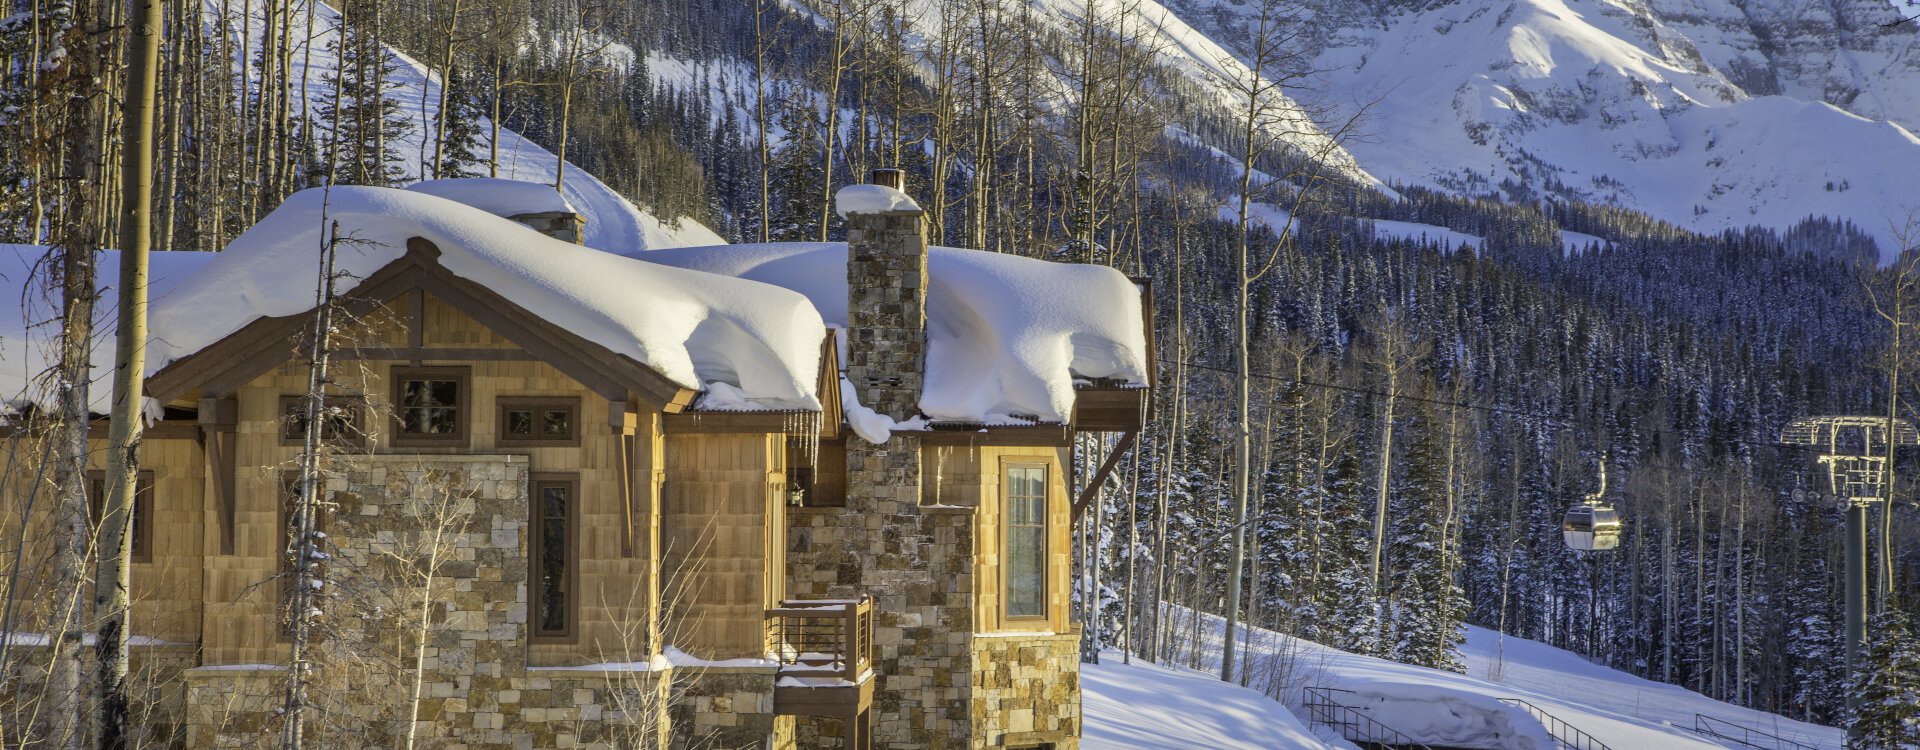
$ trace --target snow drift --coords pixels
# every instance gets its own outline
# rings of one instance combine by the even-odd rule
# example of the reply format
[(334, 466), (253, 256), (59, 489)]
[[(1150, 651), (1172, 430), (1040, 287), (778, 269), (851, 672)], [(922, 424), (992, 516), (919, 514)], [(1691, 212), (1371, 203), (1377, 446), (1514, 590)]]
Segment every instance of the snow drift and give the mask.
[(153, 304), (149, 365), (155, 369), (197, 351), (260, 318), (298, 314), (311, 309), (323, 224), (338, 221), (341, 235), (360, 241), (339, 250), (339, 270), (361, 278), (403, 256), (407, 238), (418, 236), (435, 243), (443, 253), (438, 262), (454, 274), (475, 281), (554, 324), (651, 367), (683, 386), (697, 389), (710, 382), (728, 383), (759, 409), (818, 409), (815, 386), (824, 322), (805, 297), (777, 287), (623, 257), (561, 241), (467, 205), (418, 192), (370, 187), (340, 187), (297, 193)]
[[(54, 394), (40, 381), (58, 361), (60, 299), (58, 289), (47, 288), (51, 247), (0, 244), (0, 291), (10, 306), (0, 317), (0, 398), (10, 407), (53, 403)], [(98, 282), (103, 287), (95, 308), (93, 357), (91, 365), (90, 410), (105, 415), (110, 410), (113, 363), (113, 339), (117, 325), (118, 280), (120, 255), (118, 250), (103, 250), (96, 253)], [(155, 303), (171, 298), (180, 283), (217, 255), (210, 253), (188, 252), (150, 252), (148, 296)]]
[[(935, 420), (993, 423), (1029, 418), (1061, 422), (1071, 415), (1075, 379), (1109, 378), (1136, 385), (1146, 384), (1149, 368), (1139, 289), (1117, 270), (1101, 266), (1061, 264), (1019, 256), (933, 246), (929, 252), (927, 378), (919, 407)], [(656, 250), (630, 256), (657, 263), (764, 282), (806, 295), (830, 326), (847, 326), (847, 246), (843, 243), (773, 243)]]

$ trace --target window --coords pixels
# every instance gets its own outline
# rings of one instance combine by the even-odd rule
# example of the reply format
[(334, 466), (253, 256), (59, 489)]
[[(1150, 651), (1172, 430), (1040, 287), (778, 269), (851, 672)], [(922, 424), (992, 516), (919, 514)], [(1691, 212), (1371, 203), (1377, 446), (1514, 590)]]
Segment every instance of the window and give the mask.
[(503, 398), (498, 400), (497, 445), (506, 447), (575, 446), (579, 445), (579, 398)]
[(1005, 530), (1003, 561), (1005, 580), (1005, 616), (1009, 618), (1044, 618), (1048, 615), (1046, 590), (1047, 520), (1047, 469), (1041, 464), (1014, 464), (1006, 467), (1004, 496)]
[[(323, 400), (323, 408), (320, 437), (324, 443), (340, 446), (361, 445), (364, 434), (361, 418), (363, 412), (362, 403), (357, 399), (330, 397)], [(300, 445), (304, 443), (307, 428), (304, 396), (284, 395), (279, 398), (282, 429), (281, 440), (282, 445)]]
[[(137, 476), (131, 532), (131, 559), (137, 563), (147, 563), (152, 561), (151, 519), (153, 515), (154, 476), (152, 471), (140, 471)], [(103, 508), (106, 496), (105, 471), (88, 471), (89, 523), (98, 524), (103, 514)]]
[(468, 369), (463, 367), (397, 368), (392, 370), (395, 431), (392, 443), (398, 446), (459, 446), (468, 443)]
[(575, 582), (576, 557), (577, 483), (571, 475), (535, 475), (532, 481), (529, 547), (533, 600), (532, 605), (533, 635), (537, 638), (562, 639), (572, 637), (574, 614), (578, 604)]
[(814, 441), (810, 446), (804, 438), (789, 436), (786, 441), (787, 486), (790, 494), (796, 490), (801, 492), (797, 503), (789, 494), (788, 504), (807, 507), (846, 507), (846, 457), (844, 440)]

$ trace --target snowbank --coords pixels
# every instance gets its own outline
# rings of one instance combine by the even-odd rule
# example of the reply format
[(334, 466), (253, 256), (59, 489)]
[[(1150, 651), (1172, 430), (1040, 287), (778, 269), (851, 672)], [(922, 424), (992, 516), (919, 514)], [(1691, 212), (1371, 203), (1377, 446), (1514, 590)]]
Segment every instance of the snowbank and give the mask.
[(1318, 738), (1284, 706), (1259, 692), (1219, 681), (1217, 675), (1155, 665), (1136, 659), (1130, 665), (1122, 664), (1122, 654), (1110, 650), (1102, 654), (1100, 665), (1081, 664), (1081, 683), (1084, 689), (1082, 747), (1088, 750), (1165, 750), (1169, 748), (1192, 748), (1198, 750), (1329, 750), (1333, 747)]
[[(1064, 421), (1071, 413), (1075, 378), (1110, 378), (1144, 386), (1149, 370), (1139, 291), (1121, 272), (1104, 266), (1062, 264), (1003, 254), (934, 246), (929, 259), (927, 379), (919, 406), (933, 420), (1007, 422), (1023, 416), (1046, 421)], [(773, 284), (806, 295), (829, 325), (847, 326), (847, 246), (843, 243), (774, 243), (657, 250), (629, 256), (652, 262)]]
[(371, 187), (335, 187), (329, 196), (315, 188), (292, 196), (153, 306), (150, 366), (156, 369), (209, 345), (259, 318), (296, 314), (310, 309), (323, 217), (362, 243), (341, 248), (339, 270), (361, 278), (402, 256), (407, 238), (420, 235), (443, 251), (439, 262), (453, 274), (473, 280), (558, 326), (654, 368), (681, 385), (697, 389), (710, 382), (728, 383), (757, 408), (820, 408), (814, 393), (823, 323), (806, 298), (783, 289), (614, 255), (552, 239), (524, 226), (456, 202), (416, 192)]
[[(1262, 665), (1280, 665), (1287, 681), (1286, 700), (1304, 718), (1302, 687), (1321, 687), (1348, 692), (1334, 694), (1337, 701), (1364, 710), (1387, 727), (1432, 745), (1512, 750), (1546, 750), (1555, 746), (1543, 721), (1524, 706), (1503, 699), (1523, 700), (1616, 750), (1659, 748), (1666, 750), (1723, 750), (1723, 746), (1692, 731), (1699, 714), (1820, 747), (1843, 747), (1845, 732), (1724, 703), (1677, 686), (1653, 682), (1589, 662), (1582, 656), (1543, 644), (1468, 626), (1468, 642), (1461, 650), (1468, 674), (1424, 668), (1351, 653), (1258, 628), (1245, 628), (1244, 648), (1256, 666), (1256, 687)], [(1222, 620), (1208, 614), (1203, 661), (1217, 664)], [(1175, 617), (1184, 618), (1187, 610), (1175, 608)]]
[[(0, 400), (13, 407), (52, 403), (53, 393), (41, 381), (58, 361), (60, 290), (47, 288), (51, 247), (0, 244), (0, 295), (12, 308), (0, 314)], [(91, 410), (102, 415), (110, 411), (114, 340), (117, 322), (119, 251), (106, 249), (97, 254), (97, 276), (102, 292), (96, 306), (94, 320), (95, 336), (89, 397)], [(156, 302), (169, 299), (180, 282), (217, 255), (211, 253), (155, 251), (149, 254), (149, 299)]]
[(550, 185), (518, 180), (476, 177), (429, 180), (407, 185), (406, 190), (436, 196), (464, 204), (501, 217), (510, 217), (524, 214), (554, 212), (578, 213), (577, 209)]

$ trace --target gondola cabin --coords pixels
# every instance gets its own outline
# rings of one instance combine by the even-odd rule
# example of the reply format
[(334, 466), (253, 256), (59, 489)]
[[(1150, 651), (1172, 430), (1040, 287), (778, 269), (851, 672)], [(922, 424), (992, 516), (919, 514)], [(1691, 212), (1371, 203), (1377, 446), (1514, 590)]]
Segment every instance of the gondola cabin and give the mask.
[(1568, 510), (1563, 519), (1563, 538), (1568, 547), (1578, 550), (1593, 551), (1615, 549), (1619, 544), (1621, 525), (1618, 512), (1609, 506), (1599, 505), (1579, 505)]

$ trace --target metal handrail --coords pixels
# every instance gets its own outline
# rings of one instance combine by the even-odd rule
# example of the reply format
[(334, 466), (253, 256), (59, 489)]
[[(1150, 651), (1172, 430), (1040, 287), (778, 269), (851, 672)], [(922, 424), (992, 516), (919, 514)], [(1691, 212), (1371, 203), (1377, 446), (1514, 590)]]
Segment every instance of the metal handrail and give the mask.
[[(1703, 736), (1735, 742), (1739, 744), (1764, 750), (1820, 750), (1816, 747), (1760, 730), (1751, 728), (1725, 720), (1696, 713), (1694, 731)], [(1735, 736), (1730, 730), (1723, 730), (1713, 725), (1723, 725), (1739, 732), (1739, 736)]]
[(780, 607), (766, 610), (770, 636), (785, 675), (835, 677), (855, 684), (871, 666), (873, 643), (872, 598), (867, 596), (857, 600), (785, 600)]
[(1305, 691), (1308, 697), (1302, 706), (1308, 709), (1310, 721), (1333, 728), (1347, 741), (1364, 742), (1418, 750), (1433, 750), (1433, 748), (1379, 722), (1363, 710), (1341, 703), (1333, 698), (1333, 692), (1351, 694), (1355, 691), (1332, 688), (1306, 687)]
[(1514, 698), (1498, 698), (1502, 702), (1522, 707), (1543, 724), (1551, 736), (1565, 750), (1612, 750), (1608, 746), (1597, 739), (1547, 712), (1543, 709), (1522, 699)]

